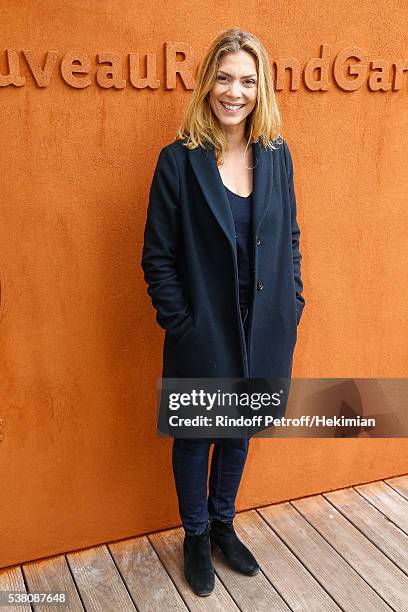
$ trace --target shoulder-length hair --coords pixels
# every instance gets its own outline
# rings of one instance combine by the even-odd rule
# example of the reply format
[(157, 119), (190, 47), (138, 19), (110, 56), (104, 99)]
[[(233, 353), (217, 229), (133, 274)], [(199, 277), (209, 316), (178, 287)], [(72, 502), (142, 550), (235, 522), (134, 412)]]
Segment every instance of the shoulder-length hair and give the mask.
[(219, 34), (212, 42), (209, 49), (200, 64), (193, 92), (186, 110), (183, 122), (177, 133), (177, 138), (181, 139), (187, 148), (192, 149), (209, 145), (213, 147), (217, 162), (222, 162), (223, 157), (228, 148), (227, 140), (218, 120), (211, 107), (209, 99), (209, 93), (215, 82), (221, 58), (227, 54), (244, 50), (253, 56), (256, 64), (258, 77), (256, 106), (246, 119), (245, 132), (246, 150), (252, 142), (260, 141), (265, 148), (275, 149), (274, 142), (280, 135), (281, 119), (274, 90), (271, 65), (267, 52), (258, 38), (251, 33), (235, 29), (229, 29)]

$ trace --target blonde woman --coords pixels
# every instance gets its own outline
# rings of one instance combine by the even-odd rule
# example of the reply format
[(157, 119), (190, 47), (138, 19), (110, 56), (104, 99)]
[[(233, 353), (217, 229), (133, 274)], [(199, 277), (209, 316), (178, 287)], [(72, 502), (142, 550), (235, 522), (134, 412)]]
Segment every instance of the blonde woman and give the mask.
[[(287, 143), (280, 136), (280, 119), (267, 52), (257, 37), (248, 32), (232, 29), (220, 34), (212, 43), (200, 66), (192, 95), (176, 140), (160, 151), (151, 187), (144, 239), (142, 266), (159, 325), (166, 331), (163, 354), (163, 378), (290, 378), (297, 331), (305, 302), (302, 291), (299, 243), (300, 230), (297, 222), (292, 160)], [(202, 596), (210, 594), (214, 587), (214, 571), (211, 555), (211, 542), (218, 545), (232, 569), (252, 576), (261, 569), (253, 555), (237, 536), (234, 529), (235, 502), (248, 451), (249, 438), (231, 439), (179, 438), (173, 438), (172, 461), (180, 514), (184, 530), (184, 575), (195, 593)], [(207, 497), (209, 448), (214, 444)]]

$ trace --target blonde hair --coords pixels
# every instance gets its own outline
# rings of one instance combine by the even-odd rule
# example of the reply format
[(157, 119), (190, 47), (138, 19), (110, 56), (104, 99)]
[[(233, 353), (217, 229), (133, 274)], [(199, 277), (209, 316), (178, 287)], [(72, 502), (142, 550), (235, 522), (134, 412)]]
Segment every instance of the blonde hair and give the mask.
[(185, 113), (184, 120), (177, 133), (177, 138), (181, 139), (187, 148), (192, 149), (209, 144), (213, 146), (217, 162), (221, 162), (228, 148), (228, 144), (224, 133), (211, 107), (208, 95), (214, 84), (221, 59), (224, 55), (242, 50), (246, 51), (253, 56), (256, 64), (258, 76), (258, 85), (256, 105), (246, 120), (245, 135), (247, 142), (245, 152), (251, 143), (260, 140), (265, 148), (275, 149), (274, 142), (280, 135), (281, 119), (274, 90), (271, 66), (267, 52), (258, 38), (251, 33), (234, 28), (222, 32), (213, 40), (207, 53), (200, 64), (194, 89)]

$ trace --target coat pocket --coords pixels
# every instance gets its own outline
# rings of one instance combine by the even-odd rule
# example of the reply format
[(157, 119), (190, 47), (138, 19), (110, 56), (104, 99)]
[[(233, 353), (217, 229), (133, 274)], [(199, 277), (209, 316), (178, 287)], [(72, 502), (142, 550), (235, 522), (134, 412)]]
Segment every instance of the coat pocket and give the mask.
[(181, 333), (176, 335), (170, 333), (168, 337), (172, 348), (174, 350), (179, 347), (186, 338), (189, 333), (195, 328), (195, 323), (193, 317), (190, 315), (188, 322), (184, 327), (184, 329)]

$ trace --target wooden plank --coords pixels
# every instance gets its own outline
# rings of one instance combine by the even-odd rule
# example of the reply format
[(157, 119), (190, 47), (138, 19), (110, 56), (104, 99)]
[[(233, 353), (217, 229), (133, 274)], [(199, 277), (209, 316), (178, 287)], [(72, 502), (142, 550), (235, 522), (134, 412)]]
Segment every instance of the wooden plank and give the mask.
[(172, 581), (163, 566), (155, 550), (146, 536), (143, 536), (109, 544), (108, 547), (123, 578), (135, 604), (139, 612), (156, 612), (160, 610), (177, 610), (181, 612), (188, 610)]
[(365, 485), (359, 485), (354, 487), (357, 492), (363, 496), (374, 506), (403, 531), (408, 535), (408, 501), (395, 490), (380, 480), (379, 482), (370, 483)]
[[(0, 592), (7, 591), (12, 591), (27, 592), (21, 568), (21, 566), (11, 566), (13, 567), (5, 568), (0, 570)], [(0, 608), (1, 612), (23, 612), (31, 612), (31, 605), (21, 605), (17, 606), (1, 606)]]
[(390, 486), (396, 491), (403, 497), (408, 501), (408, 474), (403, 476), (395, 477), (387, 479), (384, 479), (384, 482)]
[(294, 506), (304, 517), (347, 562), (371, 587), (381, 597), (394, 609), (399, 610), (408, 609), (408, 577), (352, 524), (325, 499), (320, 495), (315, 495), (291, 502)]
[(183, 551), (184, 530), (180, 527), (171, 530), (153, 533), (147, 536), (181, 595), (187, 607), (195, 612), (207, 611), (214, 612), (222, 612), (235, 611), (239, 610), (233, 599), (220, 581), (216, 575), (215, 580), (215, 587), (213, 592), (209, 596), (203, 597), (197, 596), (191, 589), (184, 576)]
[(54, 591), (55, 592), (66, 591), (67, 595), (67, 606), (61, 604), (60, 606), (43, 604), (39, 605), (32, 604), (34, 609), (40, 612), (56, 612), (57, 608), (63, 610), (66, 606), (71, 612), (83, 612), (83, 607), (68, 565), (64, 555), (60, 555), (41, 560), (23, 564), (22, 568), (29, 591), (44, 592)]
[(305, 568), (303, 564), (299, 561), (260, 515), (266, 509), (262, 508), (257, 511), (253, 510), (237, 515), (234, 522), (237, 526), (237, 531), (253, 553), (257, 560), (263, 572), (280, 596), (293, 611), (335, 612), (341, 610), (338, 606)]
[(132, 612), (136, 609), (108, 550), (104, 544), (83, 550), (67, 553), (66, 557), (85, 608), (89, 612), (97, 611), (110, 612)]
[(272, 528), (319, 583), (333, 598), (342, 610), (353, 612), (359, 611), (363, 612), (389, 610), (391, 609), (351, 567), (300, 514), (289, 501), (260, 509), (259, 512)]
[(323, 494), (339, 512), (340, 512), (394, 563), (408, 575), (408, 536), (391, 522), (378, 510), (363, 497), (356, 492), (353, 487)]
[[(240, 609), (250, 612), (270, 612), (271, 609), (275, 612), (290, 612), (290, 609), (267, 578), (262, 571), (252, 577), (241, 574), (231, 569), (227, 564), (218, 546), (213, 545), (212, 550), (214, 566), (218, 576), (233, 598)], [(251, 512), (244, 512), (236, 515), (234, 522), (234, 526), (238, 537), (244, 542), (257, 558), (252, 541), (248, 537), (246, 531), (247, 524), (251, 522), (252, 518), (257, 513)]]

